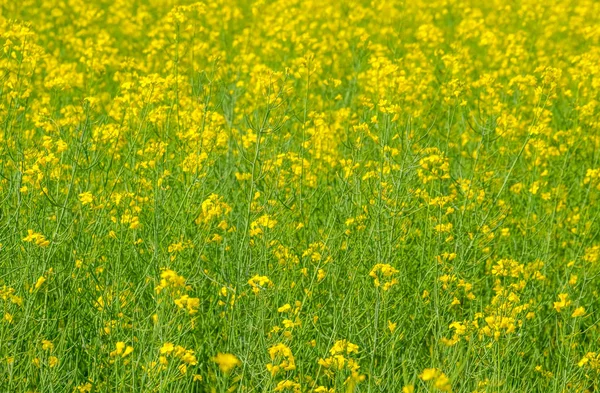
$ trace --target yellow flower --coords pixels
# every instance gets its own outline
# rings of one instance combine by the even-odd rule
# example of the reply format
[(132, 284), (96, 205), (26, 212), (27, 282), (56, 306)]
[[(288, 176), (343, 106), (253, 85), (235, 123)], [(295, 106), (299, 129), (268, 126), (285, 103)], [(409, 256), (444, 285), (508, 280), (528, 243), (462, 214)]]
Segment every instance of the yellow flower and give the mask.
[(163, 354), (168, 354), (174, 351), (174, 346), (172, 343), (168, 342), (167, 342), (163, 344), (163, 345), (160, 349), (160, 353)]
[(127, 356), (133, 352), (134, 348), (131, 346), (127, 346), (124, 351), (122, 355), (123, 358)]
[(572, 318), (579, 317), (585, 315), (585, 308), (581, 306), (575, 309), (571, 316), (574, 317)]
[(581, 367), (586, 366), (594, 370), (600, 371), (600, 354), (599, 354), (595, 352), (587, 352), (578, 363), (578, 366)]
[(134, 348), (130, 346), (128, 346), (123, 342), (120, 341), (116, 343), (116, 348), (114, 351), (110, 352), (110, 356), (113, 357), (120, 356), (124, 358), (133, 352)]
[(263, 215), (256, 220), (251, 223), (249, 232), (251, 237), (259, 236), (263, 234), (263, 229), (265, 228), (272, 229), (278, 222), (272, 218), (268, 215)]
[(42, 340), (42, 349), (45, 351), (51, 351), (54, 349), (54, 345), (53, 344), (50, 340), (44, 340), (46, 339)]
[(383, 264), (379, 263), (374, 266), (368, 275), (373, 278), (375, 287), (380, 287), (380, 285), (385, 292), (390, 288), (398, 283), (398, 280), (392, 277), (399, 271), (388, 264)]
[(160, 293), (166, 289), (177, 290), (177, 289), (185, 287), (185, 277), (178, 275), (175, 271), (168, 269), (164, 269), (161, 273), (161, 279), (159, 283), (155, 288), (155, 293)]
[(49, 367), (52, 368), (56, 366), (59, 362), (58, 358), (54, 356), (50, 356), (48, 360), (49, 362)]
[(219, 368), (222, 372), (227, 374), (233, 370), (236, 366), (240, 366), (241, 362), (235, 355), (227, 353), (219, 353), (215, 356), (210, 359), (217, 364)]
[(267, 364), (267, 370), (274, 376), (281, 370), (289, 371), (296, 369), (295, 359), (292, 353), (291, 349), (284, 344), (280, 343), (269, 348), (269, 355), (271, 360), (280, 359), (282, 360), (277, 364), (271, 363)]
[(197, 365), (197, 360), (195, 356), (195, 354), (193, 350), (185, 350), (183, 353), (179, 352), (179, 357), (181, 361), (187, 364), (193, 365)]
[(559, 301), (558, 302), (554, 302), (553, 305), (554, 309), (558, 312), (561, 312), (561, 309), (570, 305), (572, 303), (571, 302), (568, 298), (568, 294), (563, 293), (558, 295), (559, 299)]
[(440, 370), (435, 368), (427, 368), (419, 375), (420, 379), (426, 382), (428, 381), (432, 381), (435, 388), (441, 391), (446, 392), (451, 392), (451, 386), (449, 378)]
[(117, 342), (115, 351), (111, 352), (111, 356), (113, 356), (120, 355), (123, 351), (126, 346), (127, 345), (123, 342)]
[(323, 269), (318, 269), (317, 277), (317, 281), (320, 282), (326, 277), (326, 271)]
[(43, 234), (32, 231), (34, 230), (28, 229), (28, 234), (25, 238), (21, 239), (25, 242), (35, 243), (37, 245), (41, 247), (47, 247), (50, 243), (45, 237)]
[(91, 392), (93, 386), (92, 385), (90, 382), (87, 382), (76, 387), (76, 390), (80, 393), (87, 393)]
[(40, 276), (34, 285), (34, 289), (36, 290), (38, 289), (45, 283), (46, 279), (44, 276)]
[(199, 309), (200, 302), (199, 298), (192, 298), (187, 295), (184, 295), (179, 298), (174, 300), (174, 303), (181, 309), (183, 309), (187, 311), (189, 315), (192, 315), (198, 312), (198, 307)]
[(434, 383), (434, 386), (438, 389), (445, 392), (449, 392), (451, 391), (451, 387), (449, 378), (445, 375), (445, 374), (441, 373), (440, 374)]
[(438, 372), (438, 370), (434, 368), (425, 368), (419, 377), (424, 381), (429, 381), (435, 378)]
[(79, 199), (83, 206), (91, 203), (93, 202), (93, 195), (89, 192), (86, 192), (79, 194)]
[(252, 288), (253, 293), (258, 294), (261, 290), (266, 288), (269, 287), (273, 287), (273, 283), (271, 281), (267, 276), (262, 276), (256, 275), (254, 276), (248, 280), (248, 283)]
[(393, 322), (392, 322), (388, 320), (387, 324), (388, 328), (391, 333), (394, 333), (397, 327), (397, 323)]

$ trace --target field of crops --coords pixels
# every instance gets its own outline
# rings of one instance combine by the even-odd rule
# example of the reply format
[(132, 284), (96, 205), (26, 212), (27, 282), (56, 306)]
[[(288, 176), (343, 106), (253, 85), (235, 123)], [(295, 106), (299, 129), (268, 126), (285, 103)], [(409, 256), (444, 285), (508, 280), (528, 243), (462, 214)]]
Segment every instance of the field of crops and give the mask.
[(537, 392), (592, 392), (600, 390), (600, 2), (589, 0), (542, 1), (532, 0), (219, 0), (200, 2), (169, 0), (1, 0), (0, 15), (0, 393), (277, 392), (302, 393)]

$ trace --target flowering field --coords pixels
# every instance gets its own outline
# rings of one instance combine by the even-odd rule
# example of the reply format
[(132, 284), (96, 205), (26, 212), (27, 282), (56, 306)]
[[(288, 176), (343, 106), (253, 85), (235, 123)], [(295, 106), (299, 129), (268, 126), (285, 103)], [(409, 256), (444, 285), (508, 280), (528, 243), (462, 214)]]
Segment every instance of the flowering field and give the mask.
[(0, 20), (0, 392), (62, 393), (141, 392), (283, 392), (300, 393), (405, 392), (591, 392), (600, 390), (600, 2), (589, 0), (539, 1), (411, 0), (220, 0), (201, 2), (168, 0), (2, 0)]

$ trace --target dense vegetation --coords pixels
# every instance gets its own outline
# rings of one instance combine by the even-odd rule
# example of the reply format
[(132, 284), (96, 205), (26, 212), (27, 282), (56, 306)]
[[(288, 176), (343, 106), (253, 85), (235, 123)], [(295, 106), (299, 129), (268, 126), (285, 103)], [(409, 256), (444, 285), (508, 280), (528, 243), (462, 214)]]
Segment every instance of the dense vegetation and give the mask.
[(0, 19), (0, 392), (161, 392), (590, 392), (600, 390), (600, 236), (600, 93), (600, 3), (595, 1), (353, 0), (242, 0), (199, 2), (168, 0), (3, 0)]

